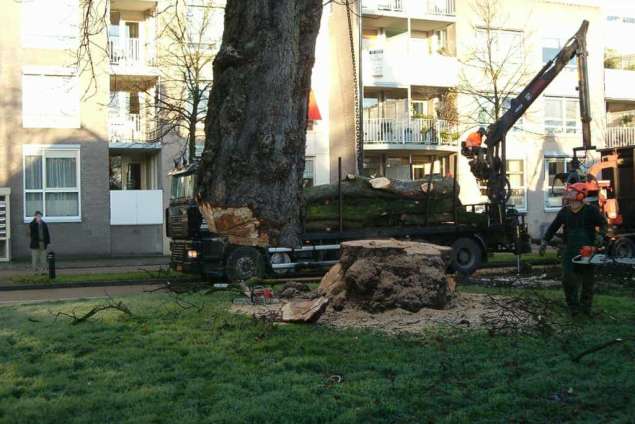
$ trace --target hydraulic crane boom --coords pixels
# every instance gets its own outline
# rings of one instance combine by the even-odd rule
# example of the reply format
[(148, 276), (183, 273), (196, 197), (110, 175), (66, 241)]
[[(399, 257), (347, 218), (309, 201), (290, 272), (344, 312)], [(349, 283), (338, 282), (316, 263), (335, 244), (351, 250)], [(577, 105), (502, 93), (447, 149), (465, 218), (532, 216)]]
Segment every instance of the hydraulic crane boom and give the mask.
[[(584, 20), (578, 31), (565, 45), (555, 58), (547, 62), (544, 66), (516, 98), (512, 99), (510, 108), (504, 113), (502, 117), (488, 127), (485, 142), (487, 149), (485, 158), (477, 157), (472, 160), (478, 163), (471, 164), (472, 171), (477, 178), (487, 182), (488, 196), (492, 203), (504, 204), (510, 196), (505, 170), (504, 146), (506, 135), (518, 120), (573, 58), (577, 56), (579, 102), (582, 125), (583, 146), (574, 150), (592, 150), (590, 126), (591, 118), (590, 110), (587, 59), (586, 38), (589, 22)], [(501, 158), (501, 149), (503, 153)]]

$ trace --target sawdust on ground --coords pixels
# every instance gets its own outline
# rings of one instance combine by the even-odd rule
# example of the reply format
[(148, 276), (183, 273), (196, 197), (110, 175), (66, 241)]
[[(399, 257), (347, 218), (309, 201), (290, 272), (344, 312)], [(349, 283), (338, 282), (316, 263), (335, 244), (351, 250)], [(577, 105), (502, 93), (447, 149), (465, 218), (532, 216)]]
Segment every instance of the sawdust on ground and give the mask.
[[(322, 315), (317, 322), (318, 325), (325, 325), (337, 328), (348, 328), (371, 329), (392, 333), (417, 332), (425, 328), (441, 325), (446, 325), (465, 328), (480, 328), (483, 324), (483, 315), (495, 313), (497, 307), (493, 305), (488, 294), (458, 293), (451, 303), (448, 308), (442, 310), (425, 308), (413, 313), (402, 309), (395, 309), (379, 313), (370, 313), (363, 310), (348, 306), (341, 311), (336, 311), (329, 307)], [(230, 311), (264, 319), (268, 317), (275, 318), (283, 304), (263, 305), (251, 305), (233, 304)]]

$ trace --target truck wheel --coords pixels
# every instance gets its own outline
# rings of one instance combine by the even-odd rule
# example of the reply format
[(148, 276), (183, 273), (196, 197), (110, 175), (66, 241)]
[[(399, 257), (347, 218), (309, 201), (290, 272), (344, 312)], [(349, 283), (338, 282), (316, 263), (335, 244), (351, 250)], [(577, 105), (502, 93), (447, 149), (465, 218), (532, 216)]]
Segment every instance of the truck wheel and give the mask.
[(227, 278), (232, 282), (246, 281), (252, 278), (262, 278), (264, 275), (264, 264), (263, 257), (258, 249), (251, 247), (238, 247), (231, 252), (227, 258), (225, 268)]
[[(287, 264), (291, 263), (291, 259), (289, 255), (286, 253), (273, 253), (275, 254), (271, 255), (270, 262), (272, 265), (277, 264)], [(272, 271), (276, 274), (280, 275), (284, 275), (288, 273), (290, 269), (275, 269)]]
[(454, 271), (461, 274), (468, 275), (472, 274), (477, 269), (481, 266), (483, 253), (481, 248), (475, 240), (466, 237), (456, 240), (452, 246), (451, 266)]
[(612, 243), (611, 249), (611, 253), (613, 257), (620, 258), (630, 258), (635, 257), (635, 243), (627, 238), (619, 238)]

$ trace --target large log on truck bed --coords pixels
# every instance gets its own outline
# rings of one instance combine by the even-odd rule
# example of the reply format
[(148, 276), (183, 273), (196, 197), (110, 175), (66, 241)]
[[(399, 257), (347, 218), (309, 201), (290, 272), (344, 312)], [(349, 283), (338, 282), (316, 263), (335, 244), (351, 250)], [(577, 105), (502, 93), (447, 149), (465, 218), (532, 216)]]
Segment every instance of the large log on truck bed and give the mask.
[(476, 217), (464, 211), (458, 198), (458, 187), (452, 178), (436, 176), (430, 179), (409, 181), (394, 180), (383, 177), (371, 179), (353, 176), (349, 176), (339, 184), (322, 185), (306, 189), (304, 193), (305, 201), (305, 231), (332, 231), (338, 229), (340, 216), (339, 189), (342, 195), (341, 217), (345, 229), (354, 229), (380, 227), (434, 225), (453, 221), (455, 214), (465, 223), (476, 223)]

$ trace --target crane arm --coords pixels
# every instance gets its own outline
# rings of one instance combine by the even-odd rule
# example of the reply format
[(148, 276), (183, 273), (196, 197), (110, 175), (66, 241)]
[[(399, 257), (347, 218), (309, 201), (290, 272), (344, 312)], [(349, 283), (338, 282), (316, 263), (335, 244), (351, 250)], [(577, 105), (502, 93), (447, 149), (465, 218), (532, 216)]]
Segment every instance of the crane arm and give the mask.
[[(582, 124), (583, 146), (573, 150), (588, 150), (592, 148), (590, 126), (591, 119), (589, 95), (586, 37), (588, 29), (589, 22), (585, 19), (576, 34), (570, 38), (554, 59), (546, 63), (543, 67), (516, 98), (512, 99), (510, 108), (495, 122), (488, 127), (485, 141), (487, 151), (483, 158), (479, 156), (470, 163), (472, 171), (477, 178), (486, 182), (488, 197), (492, 202), (504, 205), (509, 197), (510, 193), (505, 173), (505, 154), (504, 144), (507, 133), (574, 57), (578, 58), (578, 85), (580, 112)], [(499, 150), (504, 151), (501, 158)], [(503, 149), (498, 148), (502, 145)]]
[(578, 56), (578, 64), (580, 109), (583, 126), (583, 143), (585, 147), (590, 147), (590, 123), (591, 119), (590, 112), (587, 61), (586, 38), (589, 22), (585, 20), (577, 32), (565, 45), (555, 58), (547, 62), (544, 66), (516, 98), (512, 99), (510, 108), (500, 119), (488, 127), (486, 143), (490, 151), (503, 141), (507, 133), (547, 87), (574, 57)]

